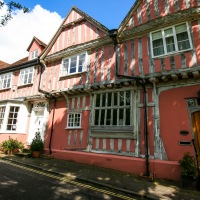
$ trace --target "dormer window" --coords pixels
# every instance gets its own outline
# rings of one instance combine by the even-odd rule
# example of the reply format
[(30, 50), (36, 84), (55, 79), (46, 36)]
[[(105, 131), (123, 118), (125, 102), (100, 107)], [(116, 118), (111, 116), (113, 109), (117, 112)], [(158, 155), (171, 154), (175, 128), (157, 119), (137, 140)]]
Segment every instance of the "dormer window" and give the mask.
[(158, 30), (160, 31), (153, 32), (150, 34), (151, 38), (151, 48), (153, 57), (156, 57), (184, 51), (189, 50), (192, 48), (191, 37), (190, 38), (189, 28), (187, 23), (183, 23), (178, 25), (169, 27), (164, 29)]
[(60, 74), (60, 76), (64, 76), (73, 74), (80, 73), (86, 71), (87, 67), (86, 62), (87, 64), (87, 53), (84, 53), (80, 54), (66, 58), (65, 58), (62, 60), (62, 64)]
[(37, 58), (38, 56), (38, 50), (35, 50), (31, 52), (30, 60), (31, 58), (31, 60)]

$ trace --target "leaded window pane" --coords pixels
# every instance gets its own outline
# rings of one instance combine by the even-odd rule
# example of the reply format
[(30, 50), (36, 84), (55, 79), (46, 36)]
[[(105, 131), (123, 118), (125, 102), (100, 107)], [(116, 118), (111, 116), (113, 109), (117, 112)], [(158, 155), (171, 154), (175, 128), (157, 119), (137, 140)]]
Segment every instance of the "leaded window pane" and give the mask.
[[(119, 92), (113, 92), (98, 94), (95, 95), (94, 114), (95, 115), (94, 120), (94, 125), (109, 126), (121, 126), (130, 125), (131, 111), (130, 113), (131, 107), (131, 91), (121, 91)], [(101, 98), (101, 106), (99, 102)]]
[(95, 110), (95, 125), (98, 125), (99, 119), (99, 110)]
[(113, 125), (117, 125), (117, 109), (113, 109)]
[(97, 94), (96, 97), (96, 107), (100, 107), (100, 94)]
[(105, 107), (106, 99), (106, 94), (102, 94), (101, 97), (102, 95), (102, 107)]

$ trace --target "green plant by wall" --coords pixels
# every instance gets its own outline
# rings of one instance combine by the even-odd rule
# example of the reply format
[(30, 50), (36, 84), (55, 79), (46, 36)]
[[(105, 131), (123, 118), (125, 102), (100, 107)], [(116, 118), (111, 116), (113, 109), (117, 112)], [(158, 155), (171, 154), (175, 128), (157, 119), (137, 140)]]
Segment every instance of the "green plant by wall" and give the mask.
[(179, 160), (180, 165), (182, 169), (182, 175), (188, 176), (192, 176), (195, 177), (196, 173), (196, 168), (195, 161), (193, 155), (192, 157), (188, 151), (187, 154), (186, 152), (181, 160)]
[(44, 147), (44, 144), (40, 135), (40, 132), (36, 132), (35, 136), (30, 146), (30, 150), (33, 151), (42, 151)]
[(24, 144), (23, 146), (22, 142), (18, 141), (17, 139), (13, 139), (9, 137), (9, 139), (2, 142), (0, 145), (2, 148), (4, 152), (5, 153), (9, 153), (7, 152), (15, 150), (17, 149), (22, 150), (24, 148)]

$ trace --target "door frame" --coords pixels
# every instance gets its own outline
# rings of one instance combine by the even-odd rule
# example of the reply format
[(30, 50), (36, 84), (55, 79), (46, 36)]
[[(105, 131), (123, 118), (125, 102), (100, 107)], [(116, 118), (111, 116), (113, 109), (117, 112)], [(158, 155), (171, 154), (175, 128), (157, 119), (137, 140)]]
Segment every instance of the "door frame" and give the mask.
[[(34, 132), (33, 134), (34, 129), (35, 122), (34, 124), (34, 122), (36, 118), (35, 112), (38, 111), (44, 111), (43, 117), (44, 117), (42, 132), (40, 133), (42, 138), (45, 140), (45, 135), (47, 127), (48, 117), (49, 114), (48, 109), (48, 103), (47, 101), (43, 101), (39, 100), (41, 101), (36, 101), (32, 102), (32, 107), (30, 115), (30, 119), (28, 133), (27, 139), (27, 143), (29, 146), (31, 142), (31, 139), (35, 138), (34, 137)], [(32, 136), (29, 135), (31, 135), (32, 133)]]

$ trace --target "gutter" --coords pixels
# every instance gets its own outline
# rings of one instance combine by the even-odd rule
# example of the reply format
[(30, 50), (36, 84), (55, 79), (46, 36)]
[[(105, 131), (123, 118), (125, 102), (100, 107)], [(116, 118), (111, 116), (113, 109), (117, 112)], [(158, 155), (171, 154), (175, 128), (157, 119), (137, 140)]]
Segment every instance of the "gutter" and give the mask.
[(109, 31), (109, 35), (113, 41), (114, 42), (115, 56), (116, 63), (115, 70), (116, 78), (125, 78), (129, 79), (134, 80), (140, 84), (141, 84), (143, 90), (143, 94), (144, 116), (144, 131), (145, 149), (145, 161), (146, 169), (145, 176), (150, 176), (149, 163), (149, 153), (148, 136), (148, 124), (147, 107), (147, 93), (145, 85), (145, 79), (140, 77), (133, 76), (129, 76), (123, 75), (118, 74), (118, 72), (117, 65), (118, 67), (117, 58), (117, 43), (118, 45), (117, 29), (113, 29)]
[(39, 63), (38, 59), (34, 59), (32, 60), (24, 63), (18, 64), (20, 65), (11, 66), (7, 68), (4, 68), (0, 70), (0, 74), (3, 73), (13, 72), (13, 71), (22, 69), (33, 66), (34, 65), (39, 64), (38, 61)]

